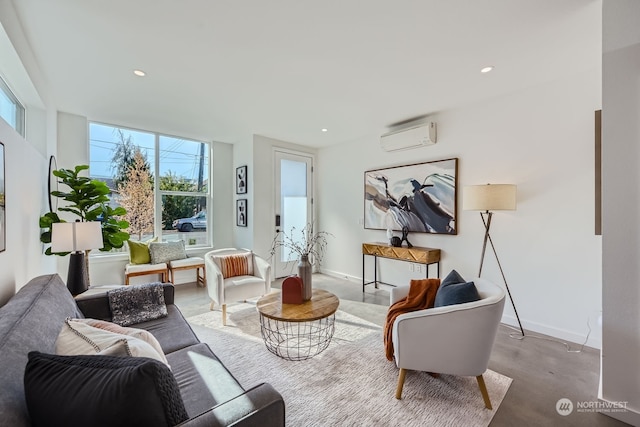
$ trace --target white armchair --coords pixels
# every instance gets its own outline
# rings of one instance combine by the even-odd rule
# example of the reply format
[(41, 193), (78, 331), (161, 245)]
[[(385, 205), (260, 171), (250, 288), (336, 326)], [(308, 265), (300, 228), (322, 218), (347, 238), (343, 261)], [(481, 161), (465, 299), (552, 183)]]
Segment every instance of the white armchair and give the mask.
[[(479, 301), (427, 309), (403, 314), (397, 317), (393, 325), (392, 334), (395, 361), (400, 370), (396, 394), (396, 398), (400, 400), (407, 370), (425, 371), (430, 373), (466, 376), (475, 376), (487, 408), (492, 408), (482, 374), (486, 371), (499, 324), (503, 311), (505, 299), (505, 292), (501, 287), (482, 279), (475, 279), (474, 282), (481, 298)], [(409, 291), (409, 286), (392, 288), (390, 300), (392, 304), (407, 296)]]
[(271, 266), (263, 259), (248, 250), (230, 248), (209, 251), (205, 256), (206, 280), (207, 292), (212, 301), (209, 309), (213, 310), (215, 304), (221, 304), (223, 325), (226, 325), (226, 307), (227, 303), (242, 301), (247, 299), (264, 295), (270, 292), (271, 286)]

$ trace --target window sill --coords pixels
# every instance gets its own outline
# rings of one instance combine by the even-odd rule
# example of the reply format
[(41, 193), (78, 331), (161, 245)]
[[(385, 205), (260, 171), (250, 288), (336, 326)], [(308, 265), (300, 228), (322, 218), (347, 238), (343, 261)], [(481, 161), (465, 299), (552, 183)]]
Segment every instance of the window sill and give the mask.
[[(128, 252), (108, 253), (97, 251), (91, 251), (89, 258), (92, 263), (107, 263), (125, 261), (129, 261), (129, 256)], [(188, 256), (198, 256), (207, 252), (214, 249), (213, 247), (203, 247), (191, 248), (186, 248), (186, 252)]]

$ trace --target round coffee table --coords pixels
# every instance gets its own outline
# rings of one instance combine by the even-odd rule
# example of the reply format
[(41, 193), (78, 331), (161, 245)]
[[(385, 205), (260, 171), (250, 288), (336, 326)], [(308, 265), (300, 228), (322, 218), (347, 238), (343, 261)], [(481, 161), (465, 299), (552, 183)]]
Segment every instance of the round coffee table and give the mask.
[(313, 289), (311, 300), (307, 301), (302, 304), (282, 304), (281, 299), (281, 293), (273, 293), (260, 298), (257, 303), (257, 308), (260, 315), (261, 333), (267, 349), (274, 354), (286, 360), (298, 361), (308, 359), (324, 351), (328, 346), (334, 333), (335, 313), (339, 305), (339, 299), (333, 294), (327, 291), (319, 289)]

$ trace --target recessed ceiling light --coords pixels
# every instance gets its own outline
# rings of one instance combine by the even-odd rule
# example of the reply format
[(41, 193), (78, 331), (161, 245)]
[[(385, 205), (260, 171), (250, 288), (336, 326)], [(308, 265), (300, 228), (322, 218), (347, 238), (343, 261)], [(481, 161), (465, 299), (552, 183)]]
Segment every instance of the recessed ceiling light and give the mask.
[(327, 132), (329, 130), (325, 128), (324, 128), (320, 130), (323, 132)]
[(143, 77), (147, 74), (144, 71), (136, 69), (136, 70), (133, 71), (133, 72), (136, 76)]
[(485, 67), (480, 70), (482, 74), (483, 73), (487, 73), (493, 70), (495, 68), (492, 66), (488, 66), (486, 67)]

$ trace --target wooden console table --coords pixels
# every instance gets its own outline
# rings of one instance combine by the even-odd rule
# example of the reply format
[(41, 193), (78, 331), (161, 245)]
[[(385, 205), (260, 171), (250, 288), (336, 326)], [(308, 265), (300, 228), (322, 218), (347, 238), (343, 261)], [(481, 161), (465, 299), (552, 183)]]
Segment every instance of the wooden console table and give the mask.
[[(404, 247), (395, 247), (384, 243), (376, 242), (374, 243), (362, 243), (362, 249), (363, 259), (362, 263), (363, 293), (367, 284), (374, 284), (377, 289), (379, 282), (386, 285), (395, 286), (384, 282), (378, 281), (377, 270), (377, 259), (378, 257), (426, 265), (426, 277), (428, 278), (429, 265), (436, 264), (437, 268), (437, 277), (440, 277), (440, 249), (413, 246), (412, 248)], [(374, 256), (374, 281), (365, 282), (365, 256)]]

